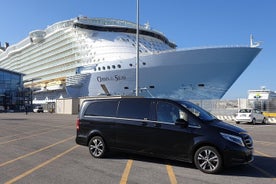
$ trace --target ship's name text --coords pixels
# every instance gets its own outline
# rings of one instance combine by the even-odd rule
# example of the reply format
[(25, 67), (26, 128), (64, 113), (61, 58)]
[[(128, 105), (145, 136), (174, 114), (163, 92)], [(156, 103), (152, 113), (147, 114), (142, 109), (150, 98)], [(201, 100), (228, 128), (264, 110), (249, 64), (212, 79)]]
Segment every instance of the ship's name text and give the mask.
[(98, 82), (115, 81), (117, 81), (126, 80), (126, 76), (120, 75), (113, 75), (115, 76), (104, 77), (98, 76), (97, 79)]

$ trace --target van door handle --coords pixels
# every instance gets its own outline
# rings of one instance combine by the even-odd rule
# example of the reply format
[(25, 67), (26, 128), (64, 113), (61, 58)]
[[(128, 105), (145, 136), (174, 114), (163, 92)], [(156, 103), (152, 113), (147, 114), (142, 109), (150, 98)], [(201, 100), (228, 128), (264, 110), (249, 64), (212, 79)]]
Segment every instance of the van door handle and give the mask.
[(147, 122), (142, 122), (141, 125), (143, 126), (147, 126)]
[(159, 128), (160, 126), (161, 128), (161, 123), (155, 123), (154, 126)]

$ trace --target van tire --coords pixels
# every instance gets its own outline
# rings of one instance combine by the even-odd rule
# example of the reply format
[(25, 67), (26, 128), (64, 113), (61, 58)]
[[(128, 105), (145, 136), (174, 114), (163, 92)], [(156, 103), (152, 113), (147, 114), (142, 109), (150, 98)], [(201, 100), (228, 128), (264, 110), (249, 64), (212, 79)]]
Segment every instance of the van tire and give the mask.
[(95, 136), (90, 139), (92, 140), (90, 140), (88, 145), (90, 154), (95, 158), (103, 158), (105, 156), (106, 152), (106, 145), (104, 141), (101, 136)]
[(222, 158), (220, 154), (217, 150), (217, 149), (211, 146), (203, 146), (196, 151), (194, 157), (194, 163), (197, 168), (201, 171), (205, 173), (212, 174), (218, 173), (222, 168)]

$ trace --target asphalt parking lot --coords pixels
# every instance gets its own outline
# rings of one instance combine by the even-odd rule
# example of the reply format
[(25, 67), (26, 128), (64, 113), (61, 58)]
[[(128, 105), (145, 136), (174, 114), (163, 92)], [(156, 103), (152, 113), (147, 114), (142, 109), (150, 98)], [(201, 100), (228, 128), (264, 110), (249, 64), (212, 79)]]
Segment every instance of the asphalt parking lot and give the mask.
[(161, 159), (152, 158), (123, 153), (114, 153), (103, 159), (93, 159), (90, 155), (87, 147), (79, 146), (75, 144), (75, 125), (76, 115), (64, 115), (44, 113), (30, 113), (26, 115), (23, 113), (0, 113), (0, 183), (38, 183), (42, 184), (57, 183), (64, 183), (68, 184), (72, 183), (117, 183), (121, 184), (126, 183), (149, 183), (158, 184), (183, 183), (212, 183), (216, 184), (227, 183), (235, 183), (266, 184), (276, 183), (276, 124), (259, 125), (240, 124), (239, 126), (247, 130), (252, 136), (254, 140), (255, 150), (255, 159), (251, 164), (228, 168), (219, 174), (213, 175), (204, 174), (198, 170), (191, 164)]

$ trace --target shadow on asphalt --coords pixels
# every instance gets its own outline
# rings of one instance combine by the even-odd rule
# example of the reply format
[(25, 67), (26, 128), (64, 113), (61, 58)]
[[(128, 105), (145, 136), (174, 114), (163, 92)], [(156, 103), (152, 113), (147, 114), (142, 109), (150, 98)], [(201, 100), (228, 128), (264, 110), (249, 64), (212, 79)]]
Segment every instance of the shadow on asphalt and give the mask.
[[(276, 164), (276, 158), (272, 157), (254, 156), (254, 160), (251, 164), (237, 165), (225, 168), (219, 173), (215, 175), (235, 176), (239, 176), (257, 178), (276, 178), (276, 172), (275, 168)], [(130, 153), (116, 152), (111, 152), (113, 153), (109, 153), (105, 159), (129, 159), (144, 162), (159, 164), (164, 164), (179, 167), (197, 170), (194, 164), (184, 162), (165, 159), (156, 158), (145, 156)]]

